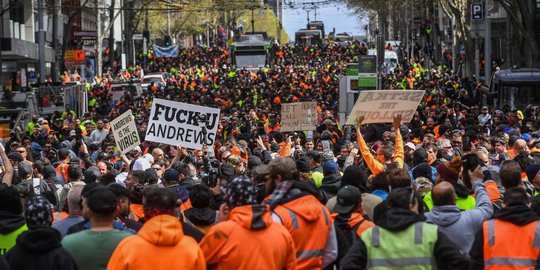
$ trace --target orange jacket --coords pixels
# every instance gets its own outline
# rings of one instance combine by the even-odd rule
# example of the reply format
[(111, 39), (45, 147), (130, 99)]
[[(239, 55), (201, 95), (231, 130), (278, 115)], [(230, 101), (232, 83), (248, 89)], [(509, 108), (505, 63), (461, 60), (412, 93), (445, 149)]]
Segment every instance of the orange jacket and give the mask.
[[(537, 237), (538, 233), (537, 229), (540, 221), (534, 221), (522, 226), (519, 226), (510, 222), (497, 219), (494, 219), (483, 222), (483, 233), (484, 241), (483, 245), (484, 259), (484, 269), (488, 270), (509, 269), (531, 270), (535, 269), (536, 261), (540, 253), (540, 247)], [(508, 264), (509, 262), (513, 267)]]
[[(373, 175), (377, 175), (381, 173), (385, 170), (386, 166), (374, 158), (371, 153), (362, 135), (357, 136), (357, 143), (362, 156), (366, 164), (372, 173)], [(395, 145), (395, 152), (394, 156), (393, 161), (398, 164), (399, 168), (403, 168), (404, 160), (404, 147), (402, 137), (399, 130), (396, 130)]]
[(135, 204), (131, 203), (130, 206), (130, 210), (134, 216), (135, 217), (135, 221), (139, 221), (140, 219), (144, 218), (144, 213), (143, 206), (138, 204)]
[(332, 228), (333, 221), (330, 213), (326, 207), (320, 203), (318, 199), (311, 195), (306, 195), (278, 206), (274, 209), (274, 213), (279, 216), (281, 222), (289, 232), (293, 238), (296, 249), (297, 261), (297, 269), (322, 269), (322, 255), (327, 242), (328, 236)]
[(61, 179), (67, 184), (69, 180), (68, 177), (68, 171), (69, 165), (66, 160), (66, 162), (63, 162), (56, 167), (56, 172), (57, 178)]
[(289, 233), (282, 225), (278, 224), (273, 221), (269, 210), (269, 206), (259, 205), (238, 206), (231, 210), (229, 220), (224, 222), (219, 223), (212, 227), (200, 244), (206, 259), (207, 264), (215, 267), (215, 269), (248, 269), (268, 270), (277, 269), (296, 269), (296, 260), (294, 243)]
[[(361, 236), (363, 232), (372, 227), (375, 225), (374, 223), (365, 219), (364, 218), (361, 214), (357, 213), (352, 213), (350, 219), (349, 217), (348, 224), (349, 228), (353, 228), (359, 224), (361, 222), (360, 226), (356, 229), (356, 233), (359, 238)], [(338, 215), (339, 214), (335, 213), (331, 216), (335, 219)]]
[(194, 239), (184, 235), (181, 222), (175, 217), (170, 215), (158, 215), (148, 220), (135, 236), (128, 237), (121, 241), (110, 258), (107, 269), (111, 270), (120, 269), (187, 269), (206, 270), (206, 265), (202, 251)]

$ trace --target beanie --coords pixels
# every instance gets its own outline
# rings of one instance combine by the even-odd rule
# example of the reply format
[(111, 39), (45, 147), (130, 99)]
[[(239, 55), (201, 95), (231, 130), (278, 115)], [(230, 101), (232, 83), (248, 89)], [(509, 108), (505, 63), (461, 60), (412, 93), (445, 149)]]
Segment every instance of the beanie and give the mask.
[(440, 164), (436, 167), (436, 170), (443, 180), (448, 181), (455, 184), (458, 181), (460, 172), (461, 172), (462, 166), (461, 159), (460, 157), (456, 157), (450, 161), (445, 162)]
[(51, 226), (53, 219), (53, 207), (51, 203), (44, 197), (39, 195), (33, 197), (26, 202), (25, 217), (26, 223), (29, 228), (34, 228), (38, 226)]

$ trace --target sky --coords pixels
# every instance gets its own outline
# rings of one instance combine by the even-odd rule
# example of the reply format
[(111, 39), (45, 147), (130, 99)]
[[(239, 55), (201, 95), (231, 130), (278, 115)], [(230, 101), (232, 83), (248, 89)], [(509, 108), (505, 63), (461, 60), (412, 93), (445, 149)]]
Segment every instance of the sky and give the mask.
[[(364, 35), (363, 27), (367, 24), (366, 20), (363, 21), (352, 14), (344, 4), (334, 3), (333, 4), (319, 5), (316, 19), (325, 22), (325, 31), (327, 35), (335, 27), (337, 33), (347, 32), (353, 35)], [(284, 15), (284, 27), (292, 41), (294, 38), (294, 33), (300, 29), (305, 29), (307, 22), (307, 12), (302, 9), (302, 3), (311, 3), (312, 1), (306, 0), (292, 0), (292, 4), (296, 7), (292, 9), (285, 4), (283, 13)], [(310, 11), (309, 16), (311, 21), (315, 21), (314, 11)], [(326, 1), (330, 3), (334, 1)], [(319, 2), (315, 0), (312, 2)], [(290, 0), (284, 2), (290, 2)]]

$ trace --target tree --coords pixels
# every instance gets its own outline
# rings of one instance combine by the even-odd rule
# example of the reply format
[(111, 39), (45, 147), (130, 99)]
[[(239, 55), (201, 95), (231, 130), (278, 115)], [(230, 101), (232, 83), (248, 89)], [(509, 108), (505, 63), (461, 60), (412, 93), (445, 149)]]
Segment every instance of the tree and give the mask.
[(516, 40), (519, 47), (518, 52), (524, 52), (528, 55), (522, 58), (521, 65), (532, 67), (540, 61), (540, 41), (538, 24), (540, 23), (538, 8), (536, 6), (536, 2), (531, 0), (522, 0), (518, 1), (512, 0), (494, 0), (497, 2), (505, 9), (513, 25), (519, 34), (517, 38), (512, 38), (512, 40)]

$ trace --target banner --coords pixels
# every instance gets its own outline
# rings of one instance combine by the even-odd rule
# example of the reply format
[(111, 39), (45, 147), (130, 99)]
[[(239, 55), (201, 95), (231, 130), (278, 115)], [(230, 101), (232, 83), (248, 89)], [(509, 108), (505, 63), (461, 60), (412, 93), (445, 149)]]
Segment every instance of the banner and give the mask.
[(298, 103), (286, 103), (281, 105), (281, 127), (280, 131), (284, 132), (293, 131), (302, 131), (315, 130), (317, 126), (317, 102), (300, 102)]
[(163, 47), (155, 45), (153, 45), (154, 56), (157, 57), (167, 57), (165, 58), (177, 57), (178, 55), (178, 51), (179, 47), (178, 45), (174, 45), (167, 47)]
[(214, 144), (218, 126), (220, 110), (215, 108), (206, 107), (154, 98), (152, 104), (151, 112), (145, 140), (172, 145), (178, 145), (189, 148), (201, 150), (204, 145), (211, 147)]
[(365, 118), (362, 124), (377, 123), (392, 123), (395, 115), (402, 114), (402, 122), (409, 122), (411, 121), (416, 110), (422, 99), (425, 92), (424, 90), (375, 90), (373, 91), (361, 91), (355, 104), (347, 121), (347, 125), (355, 125), (359, 115), (363, 115)]
[(131, 110), (128, 110), (110, 122), (116, 144), (121, 154), (125, 154), (132, 150), (141, 143), (139, 137), (138, 131)]

